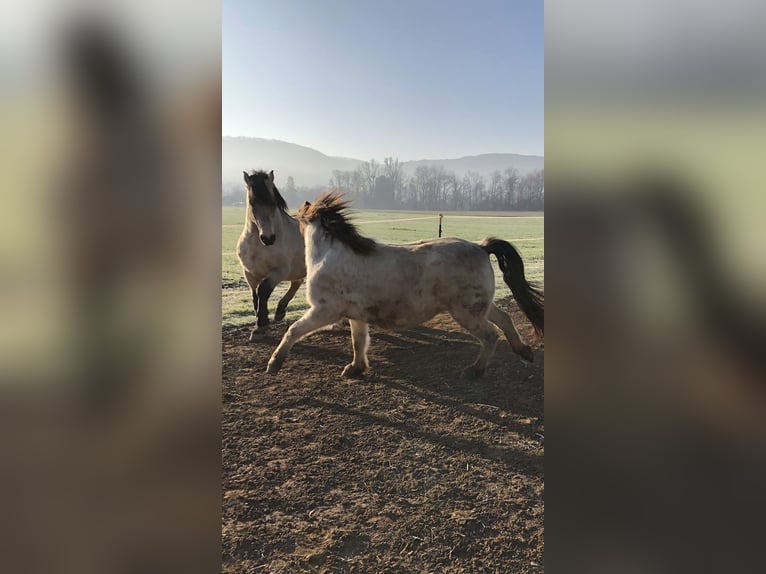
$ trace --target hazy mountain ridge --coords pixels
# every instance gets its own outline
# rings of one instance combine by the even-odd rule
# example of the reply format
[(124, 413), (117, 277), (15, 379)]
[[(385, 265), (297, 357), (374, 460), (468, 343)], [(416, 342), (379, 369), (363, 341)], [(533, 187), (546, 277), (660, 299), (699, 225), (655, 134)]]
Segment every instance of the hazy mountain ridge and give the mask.
[[(333, 170), (350, 171), (360, 166), (365, 160), (333, 156), (329, 156), (315, 149), (283, 141), (259, 138), (224, 136), (222, 140), (222, 184), (240, 183), (242, 176), (242, 171), (252, 169), (274, 169), (277, 185), (284, 184), (288, 176), (292, 176), (297, 186), (327, 185)], [(522, 176), (544, 167), (544, 156), (512, 154), (508, 153), (493, 153), (450, 159), (429, 159), (401, 162), (405, 172), (412, 176), (417, 166), (422, 165), (442, 166), (445, 170), (453, 172), (459, 177), (469, 170), (488, 177), (495, 171), (503, 171), (509, 168), (516, 168)], [(384, 159), (375, 158), (379, 163)]]
[(355, 170), (363, 160), (328, 156), (312, 148), (277, 140), (271, 140), (259, 138), (237, 137), (225, 136), (222, 140), (222, 183), (241, 182), (243, 170), (258, 169), (274, 170), (278, 185), (283, 184), (288, 176), (293, 176), (297, 185), (326, 185), (334, 169), (347, 170)]
[(540, 156), (525, 155), (506, 153), (492, 153), (464, 157), (453, 159), (430, 159), (402, 162), (403, 167), (407, 173), (413, 174), (418, 165), (437, 166), (442, 166), (445, 170), (453, 172), (459, 177), (468, 171), (478, 172), (485, 177), (489, 177), (495, 171), (503, 172), (506, 168), (516, 168), (522, 176), (544, 167), (544, 158)]

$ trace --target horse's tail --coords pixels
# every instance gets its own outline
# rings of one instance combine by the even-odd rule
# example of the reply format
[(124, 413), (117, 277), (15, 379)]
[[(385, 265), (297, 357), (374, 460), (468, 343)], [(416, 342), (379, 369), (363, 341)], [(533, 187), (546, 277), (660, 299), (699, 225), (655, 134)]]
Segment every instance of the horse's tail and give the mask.
[(495, 238), (487, 238), (479, 245), (489, 254), (495, 254), (505, 282), (510, 288), (520, 308), (530, 321), (537, 332), (541, 334), (544, 332), (544, 293), (528, 283), (524, 274), (524, 265), (520, 255), (513, 245), (506, 241)]

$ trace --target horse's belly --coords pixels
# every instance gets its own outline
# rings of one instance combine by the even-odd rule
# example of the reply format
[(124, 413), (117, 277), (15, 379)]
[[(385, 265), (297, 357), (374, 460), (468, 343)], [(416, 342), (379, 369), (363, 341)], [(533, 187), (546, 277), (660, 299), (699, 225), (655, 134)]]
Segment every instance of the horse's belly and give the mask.
[(434, 306), (414, 306), (403, 304), (378, 303), (370, 305), (364, 306), (361, 310), (359, 319), (376, 326), (386, 329), (400, 329), (419, 325), (427, 321), (437, 314), (439, 309)]

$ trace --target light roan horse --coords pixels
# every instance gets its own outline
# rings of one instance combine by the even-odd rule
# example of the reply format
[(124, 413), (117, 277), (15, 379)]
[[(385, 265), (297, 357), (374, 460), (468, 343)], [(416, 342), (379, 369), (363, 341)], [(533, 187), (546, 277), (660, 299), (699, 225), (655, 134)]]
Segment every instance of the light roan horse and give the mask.
[(436, 239), (401, 245), (385, 245), (360, 235), (345, 213), (349, 203), (334, 191), (322, 195), (312, 204), (307, 202), (298, 212), (306, 248), (308, 312), (289, 328), (271, 357), (266, 372), (275, 373), (280, 369), (293, 345), (308, 334), (343, 317), (349, 318), (354, 360), (343, 369), (342, 376), (361, 376), (368, 370), (367, 350), (369, 344), (368, 323), (388, 329), (398, 329), (422, 324), (440, 312), (448, 311), (457, 322), (481, 342), (480, 352), (475, 362), (464, 371), (469, 376), (481, 376), (496, 347), (498, 334), (492, 322), (501, 329), (515, 352), (530, 362), (534, 359), (531, 348), (521, 340), (510, 317), (494, 304), (495, 279), (489, 256), (495, 254), (501, 271), (519, 306), (539, 334), (544, 331), (544, 298), (542, 293), (526, 281), (522, 259), (514, 247), (506, 241), (490, 238), (479, 244), (455, 238)]
[(274, 184), (274, 172), (252, 171), (243, 175), (247, 190), (247, 203), (245, 223), (237, 245), (237, 253), (247, 281), (252, 291), (254, 309), (257, 317), (257, 324), (251, 333), (250, 340), (267, 329), (269, 325), (268, 299), (276, 286), (283, 281), (290, 281), (290, 287), (278, 303), (274, 320), (281, 321), (285, 315), (287, 305), (294, 296), (306, 275), (303, 238), (298, 221), (287, 213), (287, 205)]

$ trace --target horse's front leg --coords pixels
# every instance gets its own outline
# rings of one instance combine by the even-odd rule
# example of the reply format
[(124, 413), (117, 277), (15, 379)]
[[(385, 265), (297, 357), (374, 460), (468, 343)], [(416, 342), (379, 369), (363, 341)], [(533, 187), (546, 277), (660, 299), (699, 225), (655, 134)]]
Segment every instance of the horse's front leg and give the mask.
[(356, 377), (364, 375), (369, 367), (367, 356), (367, 350), (369, 346), (369, 328), (366, 322), (355, 320), (349, 320), (351, 332), (353, 351), (353, 361), (345, 367), (342, 373), (342, 377)]
[(259, 285), (257, 291), (258, 306), (257, 317), (257, 330), (265, 330), (269, 324), (269, 319), (268, 300), (278, 282), (275, 282), (272, 276), (267, 276)]
[(258, 313), (258, 304), (257, 289), (263, 277), (258, 277), (250, 272), (244, 269), (244, 274), (247, 282), (251, 289), (252, 296), (253, 302), (253, 306), (256, 317)]
[(277, 283), (273, 282), (273, 279), (269, 276), (262, 280), (258, 286), (255, 298), (257, 300), (256, 309), (257, 320), (256, 325), (251, 332), (249, 340), (253, 341), (266, 332), (269, 326), (269, 320), (268, 299), (273, 291)]
[(276, 373), (281, 367), (288, 355), (292, 347), (301, 339), (311, 333), (339, 319), (338, 315), (327, 310), (311, 307), (299, 320), (292, 324), (285, 334), (269, 360), (266, 372), (268, 374)]

